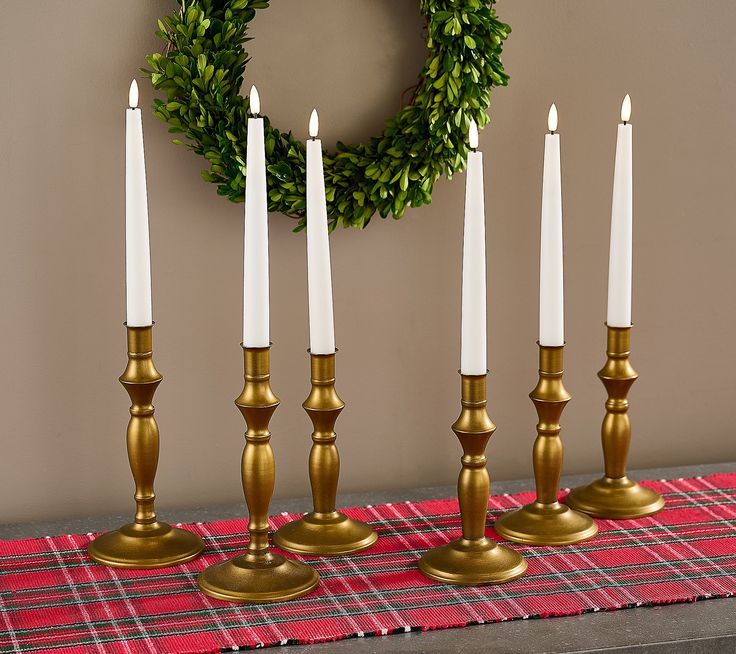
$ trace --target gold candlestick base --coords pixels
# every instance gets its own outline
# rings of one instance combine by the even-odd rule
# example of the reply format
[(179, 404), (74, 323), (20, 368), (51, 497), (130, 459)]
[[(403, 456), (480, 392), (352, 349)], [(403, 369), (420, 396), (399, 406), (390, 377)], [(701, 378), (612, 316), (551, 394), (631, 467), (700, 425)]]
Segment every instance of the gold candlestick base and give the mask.
[(181, 564), (196, 558), (203, 550), (204, 544), (197, 534), (181, 529), (172, 527), (164, 522), (157, 521), (151, 524), (130, 523), (115, 531), (102, 534), (89, 544), (88, 551), (91, 558), (99, 563), (112, 567), (144, 569), (164, 567)]
[(598, 527), (589, 516), (574, 510), (558, 502), (542, 503), (537, 501), (499, 517), (494, 526), (496, 532), (508, 540), (529, 545), (544, 545), (555, 546), (578, 543), (591, 539), (598, 533)]
[(313, 423), (312, 444), (309, 460), (309, 473), (314, 507), (314, 511), (281, 527), (274, 536), (274, 543), (283, 550), (306, 555), (339, 555), (359, 552), (372, 546), (377, 541), (378, 535), (365, 523), (350, 518), (335, 510), (340, 461), (336, 444), (335, 423), (345, 405), (335, 390), (335, 354), (310, 354), (311, 372), (311, 393), (302, 405)]
[(208, 567), (198, 576), (198, 585), (204, 593), (217, 599), (233, 602), (263, 603), (288, 600), (307, 594), (315, 588), (320, 580), (318, 574), (307, 564), (285, 558), (270, 551), (268, 539), (268, 511), (275, 481), (275, 465), (270, 440), (269, 422), (280, 402), (270, 387), (270, 347), (251, 348), (244, 346), (244, 388), (236, 403), (247, 423), (246, 444), (242, 458), (241, 471), (244, 493), (249, 512), (248, 530), (250, 538), (246, 553), (225, 562)]
[(300, 597), (312, 591), (318, 584), (319, 578), (316, 572), (306, 564), (286, 558), (277, 554), (270, 553), (264, 556), (252, 557), (248, 554), (240, 555), (228, 561), (214, 565), (204, 570), (198, 578), (198, 585), (204, 593), (214, 598), (226, 601), (240, 603), (264, 603), (284, 601)]
[(322, 555), (329, 556), (349, 554), (362, 551), (371, 547), (376, 543), (378, 536), (367, 524), (350, 518), (336, 510), (330, 513), (310, 512), (300, 519), (286, 524), (279, 529), (274, 536), (274, 543), (283, 550), (304, 555)]
[(431, 579), (444, 583), (469, 586), (506, 583), (520, 577), (527, 571), (527, 563), (518, 553), (499, 544), (489, 538), (475, 539), (460, 538), (440, 547), (430, 550), (420, 559), (419, 568), (422, 573)]
[(144, 569), (164, 567), (184, 563), (197, 557), (205, 547), (199, 536), (191, 532), (173, 527), (157, 520), (154, 505), (155, 495), (153, 486), (159, 455), (159, 430), (154, 416), (153, 397), (162, 379), (152, 360), (152, 326), (139, 327), (127, 327), (128, 364), (120, 380), (131, 398), (130, 419), (127, 430), (127, 447), (130, 465), (135, 483), (136, 512), (134, 522), (126, 525), (115, 531), (100, 535), (88, 545), (89, 556), (97, 562), (111, 567)]
[(620, 478), (610, 478), (605, 476), (588, 485), (573, 489), (565, 499), (567, 505), (575, 509), (596, 517), (614, 519), (634, 519), (652, 515), (660, 511), (665, 506), (665, 501), (659, 493), (643, 486), (625, 476)]
[(462, 527), (462, 537), (443, 546), (428, 551), (421, 558), (418, 565), (421, 572), (431, 579), (449, 584), (468, 585), (497, 584), (511, 581), (523, 575), (527, 568), (527, 563), (518, 553), (494, 542), (485, 536), (485, 527), (490, 489), (490, 480), (486, 466), (485, 449), (495, 427), (488, 415), (486, 408), (486, 375), (462, 375), (462, 409), (459, 417), (452, 427), (463, 447), (462, 468), (458, 481), (458, 496)]
[(530, 545), (562, 545), (576, 543), (590, 539), (598, 533), (598, 527), (588, 515), (577, 512), (558, 502), (557, 498), (563, 458), (563, 448), (560, 436), (561, 428), (560, 423), (562, 412), (571, 398), (563, 384), (563, 356), (564, 346), (545, 346), (539, 345), (539, 382), (530, 395), (538, 414), (537, 437), (534, 444), (533, 459), (537, 497), (535, 502), (501, 516), (494, 525), (496, 532), (509, 540)]
[(665, 501), (657, 492), (644, 487), (627, 477), (626, 470), (631, 437), (631, 427), (628, 415), (629, 403), (627, 397), (629, 390), (638, 377), (630, 362), (630, 327), (615, 327), (607, 326), (607, 362), (598, 374), (607, 391), (606, 414), (602, 426), (602, 439), (605, 472), (603, 477), (587, 485), (572, 490), (565, 500), (566, 504), (575, 509), (597, 517), (615, 519), (635, 519), (655, 514), (664, 507)]

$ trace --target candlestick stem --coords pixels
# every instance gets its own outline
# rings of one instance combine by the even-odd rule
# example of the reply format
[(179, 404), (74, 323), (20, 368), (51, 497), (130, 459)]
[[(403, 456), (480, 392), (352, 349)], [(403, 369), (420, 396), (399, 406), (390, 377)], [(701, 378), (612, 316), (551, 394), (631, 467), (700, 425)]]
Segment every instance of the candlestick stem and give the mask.
[(242, 483), (249, 516), (248, 528), (250, 540), (245, 554), (207, 568), (198, 577), (199, 588), (208, 595), (225, 601), (258, 603), (288, 600), (305, 595), (315, 588), (319, 580), (317, 573), (309, 566), (270, 552), (268, 538), (268, 512), (275, 482), (275, 466), (270, 440), (269, 422), (280, 402), (270, 386), (270, 347), (244, 347), (244, 389), (235, 402), (246, 422), (247, 430), (245, 434), (246, 444), (242, 456), (241, 469)]
[(309, 475), (312, 492), (314, 510), (298, 520), (287, 523), (276, 532), (274, 540), (278, 547), (287, 551), (311, 555), (331, 555), (346, 554), (365, 550), (376, 542), (378, 535), (365, 523), (350, 518), (336, 510), (336, 498), (340, 466), (340, 460), (336, 443), (335, 423), (345, 405), (337, 393), (335, 387), (335, 353), (325, 354), (310, 354), (311, 374), (311, 391), (303, 405), (313, 425), (312, 446), (309, 457)]
[(577, 543), (593, 537), (598, 531), (597, 524), (588, 516), (573, 510), (558, 502), (559, 484), (563, 459), (563, 445), (560, 437), (561, 429), (560, 421), (564, 409), (571, 398), (563, 383), (563, 356), (564, 346), (539, 346), (539, 381), (530, 396), (538, 414), (537, 435), (533, 448), (533, 462), (536, 490), (536, 501), (519, 509), (505, 514), (496, 521), (495, 531), (510, 540), (531, 545), (557, 545)]
[(131, 568), (158, 568), (183, 563), (196, 557), (205, 548), (202, 540), (194, 533), (176, 528), (157, 520), (154, 504), (155, 499), (154, 482), (159, 456), (159, 429), (154, 416), (153, 397), (162, 377), (154, 365), (152, 357), (152, 326), (135, 327), (127, 326), (128, 362), (126, 369), (119, 379), (131, 398), (130, 419), (127, 430), (127, 449), (130, 466), (135, 484), (135, 497), (136, 509), (134, 522), (100, 536), (91, 542), (88, 547), (89, 554), (95, 561), (112, 567)]
[(462, 537), (442, 546), (429, 550), (419, 560), (419, 569), (424, 575), (436, 581), (461, 585), (475, 585), (501, 583), (511, 581), (523, 575), (527, 568), (527, 563), (517, 552), (500, 545), (485, 535), (486, 520), (490, 490), (490, 479), (486, 466), (485, 449), (495, 427), (486, 410), (486, 375), (462, 375), (462, 409), (459, 417), (452, 427), (463, 448), (462, 467), (458, 481), (458, 498), (462, 527)]
[(573, 489), (566, 499), (566, 503), (577, 510), (599, 517), (614, 519), (638, 518), (654, 514), (664, 507), (664, 499), (656, 492), (628, 478), (626, 473), (631, 434), (631, 426), (628, 414), (629, 403), (627, 397), (631, 387), (638, 377), (630, 362), (630, 339), (631, 327), (619, 327), (607, 326), (607, 362), (598, 374), (607, 391), (606, 411), (601, 433), (604, 461), (604, 476), (588, 485)]

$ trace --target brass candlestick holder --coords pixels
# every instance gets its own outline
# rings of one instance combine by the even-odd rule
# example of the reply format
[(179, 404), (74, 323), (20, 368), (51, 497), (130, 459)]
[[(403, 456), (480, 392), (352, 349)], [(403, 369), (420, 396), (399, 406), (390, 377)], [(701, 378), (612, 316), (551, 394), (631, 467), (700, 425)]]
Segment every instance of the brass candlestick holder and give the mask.
[(615, 327), (607, 326), (607, 362), (598, 374), (607, 391), (606, 414), (602, 426), (602, 440), (605, 473), (603, 477), (586, 486), (574, 488), (565, 500), (570, 507), (597, 517), (616, 519), (638, 518), (654, 514), (664, 507), (664, 499), (656, 492), (628, 478), (626, 472), (631, 436), (631, 427), (628, 415), (628, 392), (638, 376), (629, 361), (631, 327)]
[(130, 465), (135, 483), (136, 511), (134, 521), (116, 530), (99, 536), (88, 545), (88, 552), (91, 558), (104, 565), (123, 568), (157, 568), (183, 563), (196, 557), (205, 548), (202, 540), (194, 533), (173, 527), (157, 520), (154, 505), (155, 495), (153, 486), (159, 457), (159, 430), (154, 416), (153, 397), (162, 377), (155, 367), (152, 358), (152, 326), (136, 327), (127, 326), (128, 363), (125, 371), (119, 379), (131, 398), (130, 419), (127, 430), (127, 448)]
[(419, 562), (419, 569), (425, 576), (440, 582), (462, 585), (491, 584), (509, 582), (523, 575), (527, 568), (527, 563), (518, 553), (497, 543), (484, 535), (490, 490), (490, 480), (486, 465), (485, 448), (495, 428), (487, 413), (486, 389), (487, 375), (462, 375), (462, 409), (459, 417), (452, 427), (463, 448), (462, 468), (458, 481), (458, 496), (462, 527), (462, 537), (424, 553)]
[(378, 538), (377, 534), (365, 523), (350, 518), (336, 510), (336, 497), (340, 464), (334, 428), (337, 419), (345, 405), (335, 390), (335, 354), (310, 354), (312, 390), (303, 405), (313, 424), (312, 445), (309, 458), (309, 475), (312, 492), (314, 510), (300, 519), (285, 524), (274, 535), (274, 543), (283, 550), (306, 555), (339, 555), (362, 551), (372, 546)]
[(270, 551), (268, 537), (268, 512), (275, 481), (274, 459), (270, 441), (269, 422), (280, 402), (270, 387), (270, 347), (244, 347), (244, 389), (235, 402), (247, 423), (246, 442), (242, 458), (242, 482), (249, 513), (248, 529), (250, 538), (246, 553), (225, 562), (210, 566), (199, 574), (198, 583), (201, 590), (209, 596), (226, 601), (260, 603), (288, 600), (307, 594), (317, 586), (320, 577), (311, 567), (301, 562), (291, 560)]
[(496, 532), (510, 540), (530, 545), (560, 545), (576, 543), (592, 538), (599, 529), (589, 516), (571, 509), (558, 501), (558, 493), (563, 457), (563, 447), (560, 435), (561, 430), (560, 421), (563, 410), (571, 398), (563, 383), (563, 346), (552, 347), (539, 345), (539, 381), (530, 395), (538, 414), (537, 435), (533, 449), (533, 463), (537, 496), (534, 502), (500, 517), (494, 525)]

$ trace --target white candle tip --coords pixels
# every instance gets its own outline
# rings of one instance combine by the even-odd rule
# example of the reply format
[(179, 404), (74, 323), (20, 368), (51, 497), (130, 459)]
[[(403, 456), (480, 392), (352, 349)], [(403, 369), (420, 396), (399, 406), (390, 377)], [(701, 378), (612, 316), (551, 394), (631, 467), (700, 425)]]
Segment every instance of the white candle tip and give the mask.
[(137, 81), (133, 79), (130, 86), (129, 93), (129, 108), (137, 108), (139, 99), (139, 91)]
[(477, 124), (474, 119), (471, 119), (468, 134), (468, 139), (469, 147), (473, 150), (477, 150), (479, 143), (479, 137)]
[(548, 125), (549, 131), (553, 133), (557, 130), (558, 124), (558, 114), (557, 109), (555, 104), (553, 103), (550, 107), (548, 115)]
[(260, 99), (258, 91), (255, 85), (253, 85), (250, 90), (250, 110), (251, 114), (256, 115), (260, 114)]
[(628, 93), (624, 98), (622, 102), (621, 109), (621, 120), (625, 123), (630, 122), (632, 108), (630, 95)]
[(309, 125), (309, 134), (311, 138), (317, 138), (319, 131), (319, 119), (318, 114), (316, 109), (313, 109), (310, 116)]

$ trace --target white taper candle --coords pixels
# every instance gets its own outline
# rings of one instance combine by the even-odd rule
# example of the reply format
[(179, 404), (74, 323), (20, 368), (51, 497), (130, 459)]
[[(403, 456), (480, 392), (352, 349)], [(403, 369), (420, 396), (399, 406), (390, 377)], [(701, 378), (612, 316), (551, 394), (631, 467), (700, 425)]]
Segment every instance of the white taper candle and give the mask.
[(466, 180), (463, 251), (461, 324), (461, 374), (466, 375), (482, 375), (487, 373), (486, 277), (485, 219), (484, 198), (483, 161), (482, 153), (477, 151), (478, 143), (477, 125), (472, 120), (469, 132), (469, 144), (472, 151), (468, 154)]
[(308, 296), (309, 300), (310, 349), (312, 354), (331, 354), (335, 352), (335, 342), (330, 252), (321, 140), (317, 138), (319, 129), (318, 114), (314, 109), (310, 117), (309, 128), (310, 139), (306, 142), (307, 192), (306, 201), (307, 227)]
[(136, 80), (132, 80), (129, 92), (129, 107), (126, 111), (126, 175), (125, 180), (126, 202), (126, 283), (127, 325), (132, 327), (152, 325), (151, 274), (148, 208), (142, 118), (142, 112), (138, 106), (138, 88)]
[(560, 346), (564, 343), (563, 251), (562, 204), (560, 152), (560, 136), (556, 134), (558, 118), (556, 106), (552, 103), (548, 117), (549, 134), (545, 136), (542, 200), (540, 259), (539, 344), (545, 346)]
[(252, 86), (250, 96), (250, 109), (252, 116), (248, 119), (247, 132), (244, 243), (243, 324), (242, 342), (247, 347), (266, 347), (270, 345), (269, 330), (269, 252), (266, 171), (264, 132), (264, 121), (258, 115), (260, 111), (260, 102), (257, 89)]
[(631, 323), (633, 212), (633, 187), (632, 126), (629, 122), (631, 114), (631, 100), (627, 93), (622, 104), (621, 115), (622, 124), (618, 125), (614, 175), (610, 240), (608, 290), (607, 325), (615, 327), (629, 327)]

